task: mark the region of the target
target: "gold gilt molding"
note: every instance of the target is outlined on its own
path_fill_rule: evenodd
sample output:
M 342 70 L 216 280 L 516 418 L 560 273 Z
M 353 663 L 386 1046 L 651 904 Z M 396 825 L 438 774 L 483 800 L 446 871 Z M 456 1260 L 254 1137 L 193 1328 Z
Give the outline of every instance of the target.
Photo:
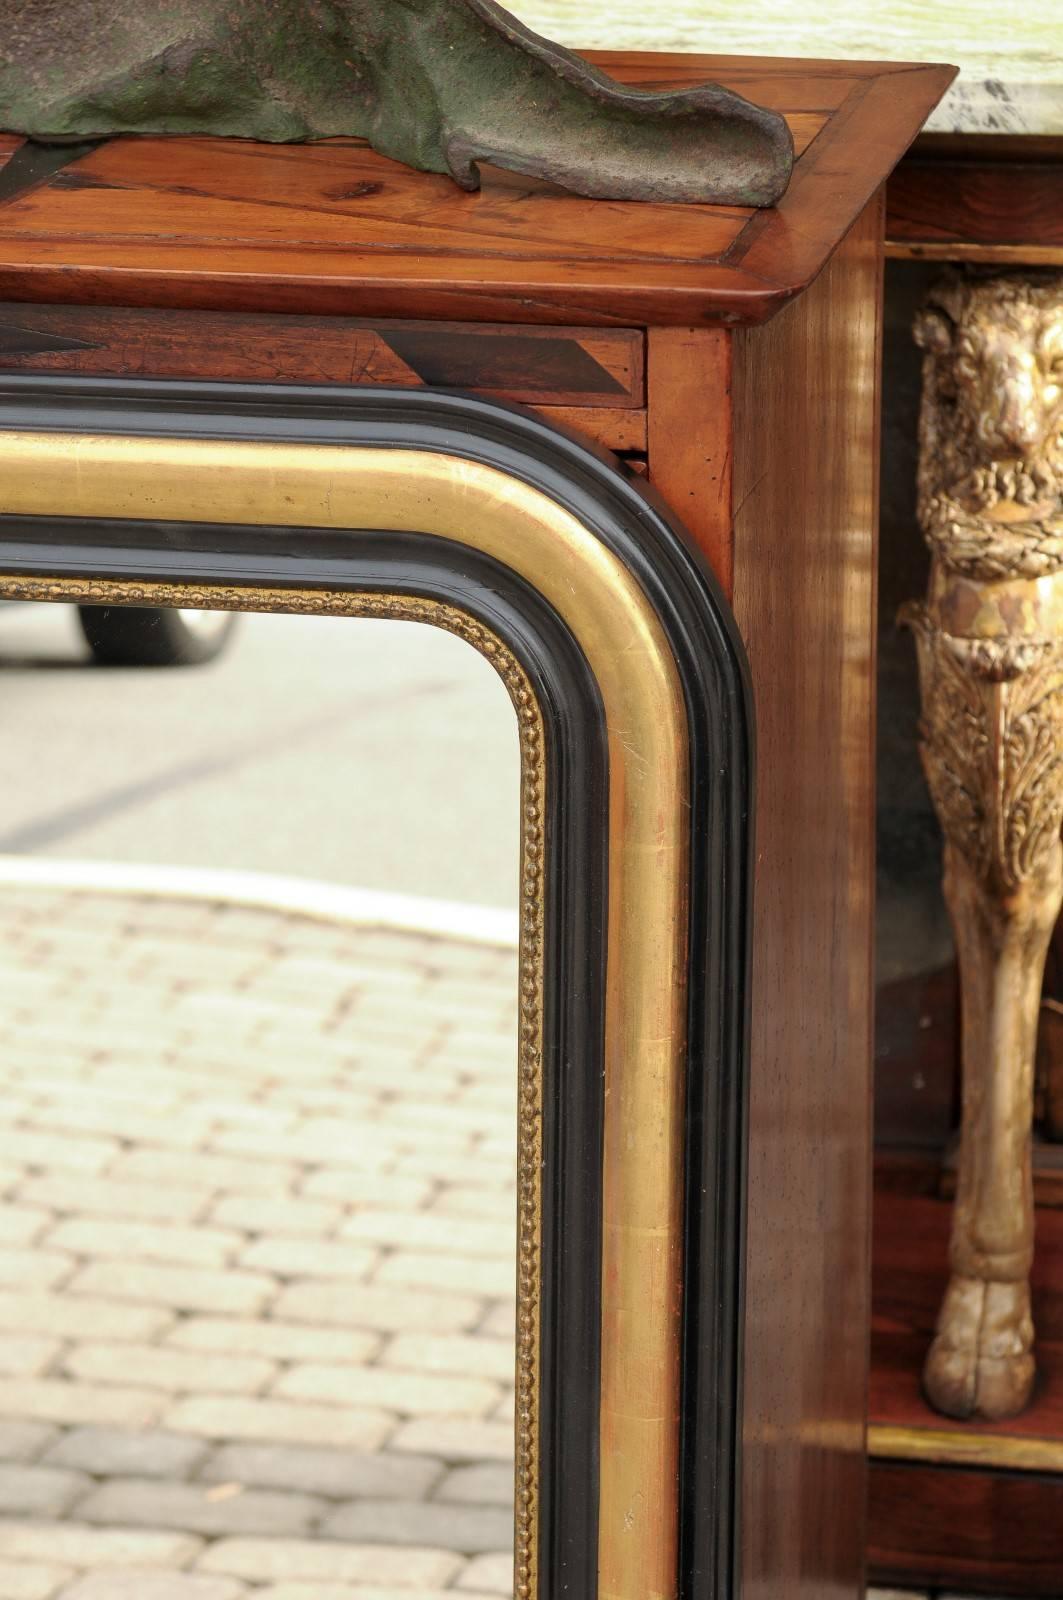
M 602 1309 L 599 1531 L 600 1600 L 665 1600 L 676 1591 L 682 1221 L 685 963 L 689 742 L 682 688 L 667 639 L 645 595 L 626 567 L 578 519 L 540 491 L 491 467 L 419 450 L 10 431 L 0 435 L 0 513 L 305 527 L 422 533 L 474 547 L 514 570 L 545 598 L 579 642 L 602 696 L 609 751 L 609 835 L 603 1168 Z M 534 1595 L 534 1569 L 526 1562 L 516 1576 L 523 1600 Z
M 517 1177 L 517 1333 L 516 1338 L 514 1600 L 534 1600 L 537 1582 L 539 1453 L 539 1394 L 542 1252 L 542 1172 L 546 749 L 542 711 L 531 684 L 518 659 L 494 633 L 461 609 L 431 599 L 375 593 L 190 585 L 121 580 L 0 576 L 0 598 L 11 601 L 167 607 L 339 616 L 408 621 L 435 626 L 464 640 L 491 664 L 506 687 L 517 718 L 521 757 L 520 856 Z

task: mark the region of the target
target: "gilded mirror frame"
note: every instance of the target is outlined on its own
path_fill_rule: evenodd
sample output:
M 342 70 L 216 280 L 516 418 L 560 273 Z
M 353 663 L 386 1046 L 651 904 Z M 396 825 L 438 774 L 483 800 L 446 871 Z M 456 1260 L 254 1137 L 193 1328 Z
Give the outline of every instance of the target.
M 13 377 L 0 386 L 0 598 L 402 617 L 449 628 L 494 664 L 513 699 L 522 744 L 515 1593 L 519 1600 L 730 1598 L 738 1587 L 741 1343 L 752 746 L 750 700 L 742 647 L 712 577 L 666 511 L 610 459 L 509 407 L 437 393 Z

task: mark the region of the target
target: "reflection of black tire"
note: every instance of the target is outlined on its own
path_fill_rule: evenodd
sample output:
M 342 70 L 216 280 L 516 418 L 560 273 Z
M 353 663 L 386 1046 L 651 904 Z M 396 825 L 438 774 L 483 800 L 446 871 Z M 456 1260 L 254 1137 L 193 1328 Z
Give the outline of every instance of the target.
M 215 659 L 228 643 L 237 620 L 233 613 L 163 608 L 135 608 L 85 605 L 77 607 L 81 627 L 96 662 L 107 665 L 142 666 L 174 666 L 199 664 Z

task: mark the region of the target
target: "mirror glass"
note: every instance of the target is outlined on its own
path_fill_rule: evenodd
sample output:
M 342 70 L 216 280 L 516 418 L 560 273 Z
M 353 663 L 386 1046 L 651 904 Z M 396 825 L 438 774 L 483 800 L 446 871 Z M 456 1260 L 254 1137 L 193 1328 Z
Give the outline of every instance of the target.
M 516 984 L 519 758 L 515 720 L 501 681 L 469 645 L 427 626 L 353 619 L 123 612 L 80 614 L 70 606 L 0 604 L 0 676 L 6 777 L 0 795 L 0 1564 L 18 1596 L 83 1600 L 369 1600 L 450 1592 L 499 1596 L 512 1593 Z

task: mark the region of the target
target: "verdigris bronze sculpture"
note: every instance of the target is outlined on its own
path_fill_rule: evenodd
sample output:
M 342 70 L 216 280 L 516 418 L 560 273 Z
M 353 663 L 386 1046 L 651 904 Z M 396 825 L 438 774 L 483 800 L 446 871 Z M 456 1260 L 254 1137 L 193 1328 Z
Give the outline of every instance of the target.
M 787 186 L 793 159 L 792 140 L 784 118 L 714 84 L 678 93 L 649 93 L 620 85 L 571 52 L 538 37 L 491 0 L 0 0 L 0 127 L 42 142 L 72 142 L 124 133 L 229 135 L 272 141 L 301 141 L 339 135 L 362 135 L 380 152 L 419 169 L 448 173 L 466 189 L 477 188 L 480 161 L 545 178 L 589 197 L 760 205 L 775 204 Z

